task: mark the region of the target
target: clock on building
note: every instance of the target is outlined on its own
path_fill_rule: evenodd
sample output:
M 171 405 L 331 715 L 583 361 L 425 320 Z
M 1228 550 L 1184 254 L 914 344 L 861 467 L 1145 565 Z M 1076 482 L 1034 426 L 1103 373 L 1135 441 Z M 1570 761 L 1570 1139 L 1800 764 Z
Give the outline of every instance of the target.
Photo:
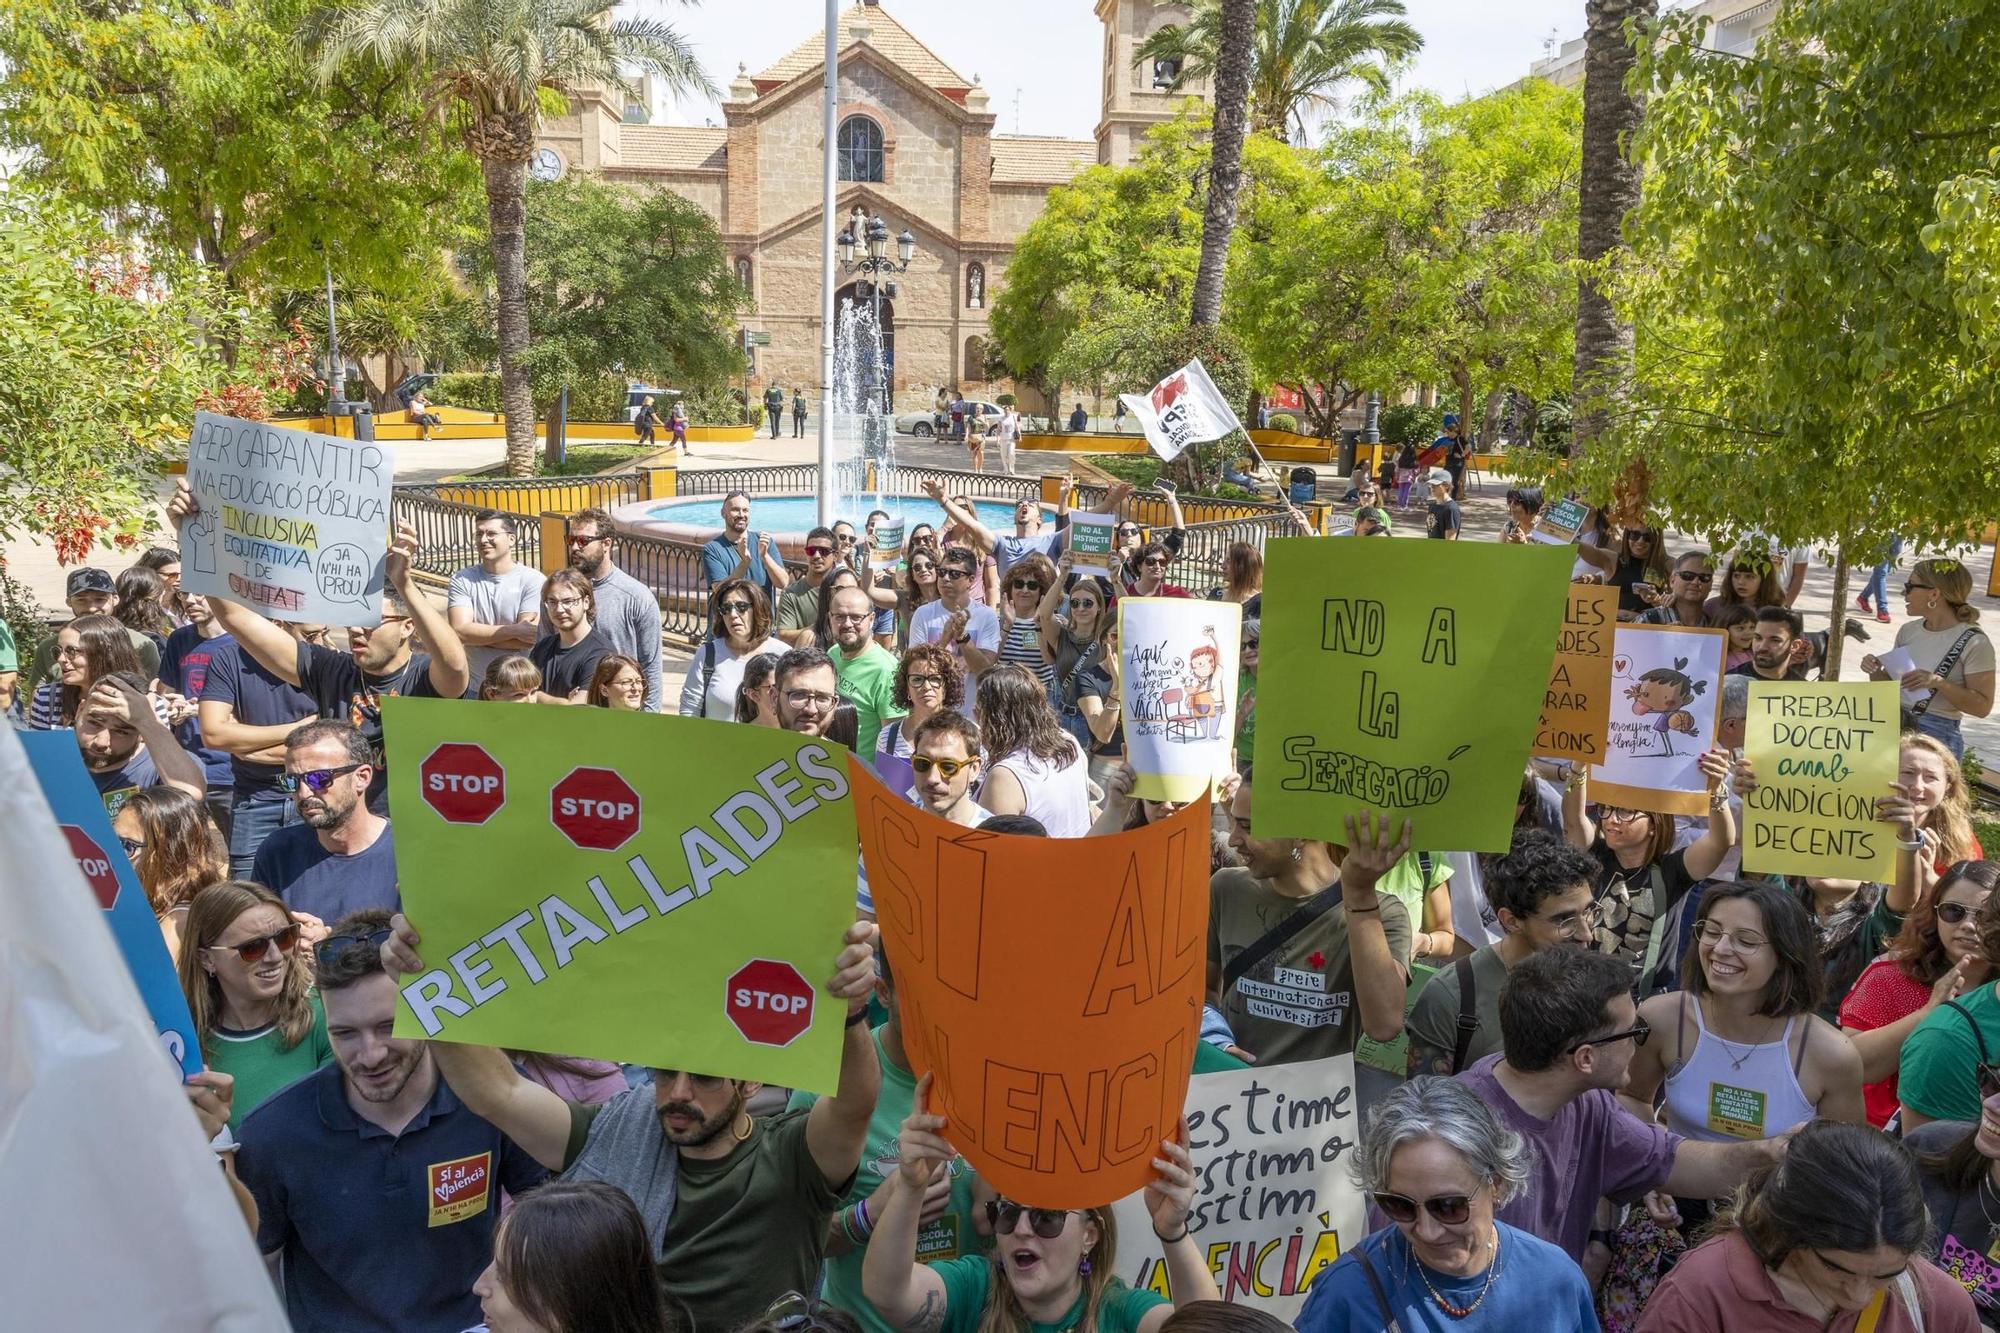
M 543 148 L 537 151 L 530 164 L 530 173 L 535 179 L 543 181 L 554 181 L 562 175 L 564 168 L 563 160 L 555 150 L 548 148 Z

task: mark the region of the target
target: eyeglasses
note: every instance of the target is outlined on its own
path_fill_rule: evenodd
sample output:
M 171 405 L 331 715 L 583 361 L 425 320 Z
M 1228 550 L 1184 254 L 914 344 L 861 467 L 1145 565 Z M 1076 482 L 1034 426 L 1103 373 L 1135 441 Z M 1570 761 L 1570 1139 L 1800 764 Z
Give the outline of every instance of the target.
M 831 554 L 833 548 L 825 545 L 808 545 L 804 549 L 807 556 L 823 556 Z
M 343 956 L 356 948 L 378 949 L 392 935 L 391 928 L 384 927 L 365 934 L 341 934 L 331 935 L 319 942 L 315 949 L 315 957 L 320 968 L 331 967 Z
M 1602 923 L 1605 914 L 1601 905 L 1593 903 L 1582 910 L 1562 913 L 1555 917 L 1541 917 L 1540 920 L 1560 933 L 1566 933 L 1579 924 L 1583 924 L 1593 929 Z
M 1012 1201 L 995 1199 L 986 1203 L 986 1215 L 996 1235 L 1003 1236 L 1013 1234 L 1024 1212 L 1028 1217 L 1033 1234 L 1043 1239 L 1053 1239 L 1061 1235 L 1067 1225 L 1069 1211 L 1028 1208 Z
M 1706 583 L 1713 582 L 1713 572 L 1676 571 L 1673 577 L 1687 581 Z
M 839 696 L 835 694 L 806 690 L 792 690 L 785 693 L 785 699 L 795 709 L 804 709 L 809 706 L 818 712 L 832 709 L 839 701 Z
M 365 765 L 355 763 L 335 768 L 312 770 L 296 773 L 288 771 L 279 773 L 278 780 L 281 788 L 288 793 L 295 793 L 302 785 L 314 794 L 323 794 L 337 778 L 353 773 Z
M 1941 924 L 1955 926 L 1961 924 L 1974 914 L 1975 907 L 1962 903 L 1949 902 L 1939 904 L 1935 910 L 1936 919 Z
M 1698 924 L 1696 933 L 1699 941 L 1712 946 L 1727 937 L 1737 952 L 1747 954 L 1761 950 L 1768 941 L 1764 937 L 1751 932 L 1732 932 L 1711 919 Z
M 1441 1223 L 1448 1225 L 1461 1225 L 1468 1219 L 1473 1195 L 1441 1195 L 1418 1202 L 1406 1196 L 1389 1192 L 1373 1191 L 1371 1196 L 1377 1206 L 1393 1223 L 1408 1224 L 1415 1221 L 1420 1207 Z
M 237 943 L 206 946 L 209 950 L 222 951 L 234 951 L 244 963 L 256 963 L 266 957 L 271 946 L 275 945 L 281 954 L 291 953 L 300 938 L 300 928 L 295 922 L 276 932 Z
M 908 687 L 912 689 L 923 689 L 942 688 L 945 683 L 944 678 L 938 675 L 913 673 L 907 679 Z
M 1260 643 L 1260 638 L 1252 637 L 1242 641 L 1240 646 L 1242 651 L 1255 651 L 1259 649 Z
M 1649 812 L 1619 808 L 1605 808 L 1600 810 L 1598 818 L 1600 823 L 1622 824 L 1650 818 Z
M 1070 602 L 1072 609 L 1079 610 L 1095 610 L 1099 604 L 1095 599 L 1071 597 Z
M 874 612 L 854 613 L 847 613 L 833 612 L 828 616 L 831 621 L 839 623 L 855 623 L 874 620 Z
M 134 858 L 143 853 L 147 845 L 144 840 L 130 838 L 120 835 L 117 840 L 129 858 Z M 1942 908 L 1939 913 L 1942 915 Z
M 927 775 L 935 769 L 947 779 L 953 778 L 963 769 L 978 761 L 974 758 L 960 760 L 944 759 L 935 759 L 924 756 L 914 756 L 910 761 L 913 772 L 919 775 Z
M 551 598 L 547 604 L 551 609 L 571 611 L 581 608 L 584 604 L 583 599 L 577 597 Z
M 911 562 L 910 569 L 913 574 L 918 574 L 929 573 L 935 570 L 936 566 L 930 563 L 921 563 Z
M 1634 1040 L 1636 1046 L 1644 1046 L 1651 1034 L 1650 1024 L 1640 1017 L 1634 1027 L 1624 1030 L 1575 1042 L 1568 1049 L 1572 1052 L 1586 1046 L 1598 1046 L 1611 1044 L 1628 1039 Z
M 753 603 L 746 600 L 735 599 L 718 603 L 718 609 L 721 613 L 738 615 L 747 614 L 753 609 Z
M 56 650 L 56 656 L 65 659 L 83 660 L 86 655 L 84 647 L 80 645 L 59 645 Z
M 608 534 L 598 533 L 589 534 L 573 533 L 568 537 L 568 545 L 573 546 L 580 546 L 592 544 L 607 539 Z
M 852 545 L 856 539 L 854 533 L 835 533 L 835 541 L 840 545 Z
M 1164 569 L 1168 564 L 1168 560 L 1161 557 L 1152 557 L 1144 560 L 1140 562 L 1142 567 L 1147 568 L 1159 568 Z
M 1906 596 L 1917 590 L 1933 590 L 1935 585 L 1920 583 L 1913 580 L 1908 582 L 1904 586 L 1903 591 Z
M 761 1322 L 783 1333 L 803 1333 L 807 1330 L 824 1333 L 831 1328 L 831 1322 L 823 1317 L 833 1309 L 821 1301 L 794 1291 L 786 1293 L 770 1306 Z
M 960 579 L 967 579 L 971 577 L 970 572 L 958 567 L 940 567 L 938 573 L 940 578 L 953 580 Z
M 1120 537 L 1139 536 L 1141 529 L 1135 526 L 1125 526 L 1116 529 L 1116 535 Z
M 1017 579 L 1009 581 L 1009 590 L 1030 590 L 1038 593 L 1044 591 L 1043 584 L 1032 580 Z
M 677 1079 L 685 1074 L 691 1086 L 698 1091 L 714 1091 L 729 1081 L 726 1077 L 704 1074 L 689 1073 L 679 1070 L 655 1068 L 653 1074 L 655 1083 L 663 1086 L 670 1085 Z

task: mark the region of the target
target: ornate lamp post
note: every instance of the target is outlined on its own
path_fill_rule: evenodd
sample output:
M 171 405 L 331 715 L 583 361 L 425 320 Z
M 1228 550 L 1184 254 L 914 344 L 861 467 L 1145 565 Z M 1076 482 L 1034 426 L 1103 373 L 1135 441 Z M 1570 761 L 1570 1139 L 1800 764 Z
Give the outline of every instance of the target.
M 868 216 L 858 204 L 849 215 L 848 224 L 838 238 L 839 258 L 844 272 L 868 275 L 872 311 L 878 333 L 881 327 L 880 312 L 884 275 L 906 271 L 914 258 L 915 238 L 906 227 L 896 238 L 897 259 L 888 257 L 889 234 L 887 226 L 879 216 Z M 881 388 L 884 410 L 892 410 L 891 389 L 885 367 L 878 367 L 883 372 Z

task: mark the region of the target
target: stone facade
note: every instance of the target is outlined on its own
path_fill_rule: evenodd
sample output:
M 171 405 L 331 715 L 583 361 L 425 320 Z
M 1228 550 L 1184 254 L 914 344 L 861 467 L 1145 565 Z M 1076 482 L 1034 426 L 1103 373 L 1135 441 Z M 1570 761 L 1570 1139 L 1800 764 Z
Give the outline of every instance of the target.
M 898 412 L 929 406 L 940 387 L 986 397 L 1013 386 L 985 380 L 982 362 L 988 315 L 1016 240 L 1040 212 L 1048 191 L 1096 162 L 1128 163 L 1138 137 L 1205 87 L 1170 96 L 1153 88 L 1154 71 L 1130 66 L 1131 49 L 1157 26 L 1186 19 L 1186 6 L 1142 0 L 1096 0 L 1105 35 L 1104 110 L 1094 140 L 996 135 L 985 89 L 955 71 L 872 0 L 861 0 L 839 14 L 838 125 L 865 121 L 880 142 L 880 179 L 843 179 L 836 188 L 839 226 L 856 206 L 884 221 L 892 236 L 907 228 L 915 238 L 915 257 L 883 304 Z M 741 326 L 771 333 L 771 344 L 757 350 L 751 385 L 753 400 L 769 382 L 817 394 L 820 365 L 823 32 L 754 76 L 741 66 L 723 105 L 721 128 L 632 124 L 619 90 L 586 93 L 563 118 L 546 120 L 540 141 L 562 164 L 638 188 L 674 190 L 701 206 L 715 219 L 746 290 Z M 836 298 L 867 299 L 866 290 L 849 283 Z

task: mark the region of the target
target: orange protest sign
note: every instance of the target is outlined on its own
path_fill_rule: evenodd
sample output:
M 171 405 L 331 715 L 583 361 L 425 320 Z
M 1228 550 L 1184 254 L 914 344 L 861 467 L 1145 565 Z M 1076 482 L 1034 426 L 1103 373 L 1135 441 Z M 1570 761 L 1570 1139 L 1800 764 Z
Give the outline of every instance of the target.
M 1586 584 L 1571 584 L 1532 754 L 1543 757 L 1572 759 L 1595 764 L 1604 758 L 1611 698 L 1612 665 L 1619 596 L 1618 588 Z
M 862 849 L 913 1071 L 935 1074 L 930 1110 L 947 1118 L 946 1137 L 1001 1194 L 1034 1207 L 1081 1208 L 1107 1204 L 1148 1185 L 1160 1140 L 1173 1135 L 1185 1102 L 1204 996 L 1211 816 L 1206 795 L 1166 820 L 1112 836 L 1062 840 L 987 833 L 937 818 L 892 794 L 857 760 L 850 761 Z

